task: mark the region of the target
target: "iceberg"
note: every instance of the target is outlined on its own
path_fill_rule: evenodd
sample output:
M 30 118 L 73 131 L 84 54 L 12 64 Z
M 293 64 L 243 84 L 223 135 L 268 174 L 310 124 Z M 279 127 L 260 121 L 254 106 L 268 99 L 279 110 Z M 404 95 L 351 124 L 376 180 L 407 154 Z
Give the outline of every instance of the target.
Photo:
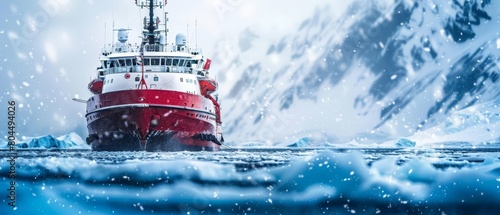
M 431 128 L 417 132 L 409 137 L 401 138 L 396 142 L 396 147 L 483 147 L 500 146 L 500 98 L 495 101 L 487 102 L 471 106 L 467 108 L 453 112 L 442 122 Z M 389 146 L 393 146 L 395 141 L 387 141 L 382 145 Z
M 410 147 L 415 147 L 416 143 L 416 142 L 410 140 L 405 138 L 401 138 L 396 142 L 396 146 L 399 147 L 405 148 Z
M 297 137 L 282 141 L 278 141 L 278 143 L 273 147 L 299 148 L 321 148 L 337 146 L 336 144 L 341 141 L 335 136 L 331 135 L 321 131 L 316 131 L 312 130 Z
M 49 149 L 53 148 L 60 149 L 90 149 L 90 148 L 77 133 L 72 132 L 58 137 L 52 135 L 48 135 L 37 137 L 32 138 L 28 138 L 25 140 L 16 142 L 16 148 L 21 149 Z M 7 142 L 5 140 L 1 140 L 0 145 L 1 148 L 8 148 Z
M 299 139 L 293 143 L 289 144 L 288 147 L 300 147 L 298 148 L 308 147 L 310 142 L 311 142 L 311 138 L 308 137 L 304 137 Z

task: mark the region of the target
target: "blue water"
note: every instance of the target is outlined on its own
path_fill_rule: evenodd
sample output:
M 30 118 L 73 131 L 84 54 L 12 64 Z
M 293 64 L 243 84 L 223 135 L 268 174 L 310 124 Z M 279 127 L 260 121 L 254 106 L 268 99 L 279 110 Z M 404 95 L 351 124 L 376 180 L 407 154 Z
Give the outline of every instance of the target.
M 93 152 L 86 150 L 33 150 L 19 151 L 16 160 L 16 208 L 9 206 L 7 198 L 3 198 L 1 214 L 336 214 L 439 213 L 443 212 L 451 214 L 469 212 L 485 214 L 500 214 L 500 149 L 469 150 L 465 149 L 442 150 L 386 149 L 353 150 L 325 149 L 254 149 L 245 151 L 197 152 L 165 152 L 159 153 L 137 152 Z M 10 167 L 6 150 L 0 153 L 0 170 L 4 195 L 9 186 L 8 172 Z

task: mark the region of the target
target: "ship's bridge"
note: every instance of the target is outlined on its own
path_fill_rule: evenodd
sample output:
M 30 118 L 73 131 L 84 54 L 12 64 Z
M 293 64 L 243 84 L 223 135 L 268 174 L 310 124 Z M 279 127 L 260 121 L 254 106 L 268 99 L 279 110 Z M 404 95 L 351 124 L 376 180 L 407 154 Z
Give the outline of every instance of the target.
M 184 73 L 201 75 L 203 70 L 202 66 L 204 61 L 200 56 L 177 52 L 155 52 L 145 53 L 143 59 L 140 55 L 140 53 L 132 53 L 118 53 L 112 54 L 104 58 L 101 58 L 101 62 L 104 73 L 104 75 L 119 73 L 141 73 L 144 65 L 144 72 L 147 73 L 151 72 Z
M 101 60 L 103 71 L 102 77 L 104 82 L 103 93 L 123 90 L 138 89 L 142 87 L 149 89 L 155 89 L 170 90 L 200 95 L 200 89 L 198 81 L 198 77 L 206 76 L 203 69 L 204 61 L 201 55 L 193 55 L 188 53 L 178 52 L 145 52 L 143 57 L 138 52 L 129 52 L 127 53 L 114 53 L 104 57 Z M 142 72 L 144 69 L 144 74 L 145 86 L 142 86 L 141 80 L 143 76 Z

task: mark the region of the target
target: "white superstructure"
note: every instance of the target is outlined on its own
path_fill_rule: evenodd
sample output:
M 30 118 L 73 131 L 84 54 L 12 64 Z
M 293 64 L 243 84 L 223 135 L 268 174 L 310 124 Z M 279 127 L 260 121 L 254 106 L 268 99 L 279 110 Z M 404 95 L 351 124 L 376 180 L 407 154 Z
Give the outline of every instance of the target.
M 101 65 L 98 69 L 99 73 L 98 78 L 103 81 L 102 93 L 113 92 L 117 91 L 143 88 L 150 89 L 159 89 L 177 91 L 200 95 L 200 86 L 197 79 L 207 77 L 210 66 L 210 60 L 203 57 L 201 50 L 188 47 L 187 43 L 186 36 L 182 34 L 177 34 L 175 38 L 175 43 L 171 44 L 167 44 L 167 37 L 168 31 L 166 23 L 167 19 L 165 16 L 165 25 L 160 25 L 160 17 L 150 19 L 155 23 L 151 23 L 146 17 L 144 20 L 143 40 L 141 44 L 131 44 L 128 40 L 128 29 L 117 29 L 118 42 L 115 44 L 109 44 L 102 49 L 100 59 Z M 163 8 L 167 2 L 155 0 L 153 6 Z M 149 1 L 136 1 L 136 4 L 141 7 L 149 7 Z

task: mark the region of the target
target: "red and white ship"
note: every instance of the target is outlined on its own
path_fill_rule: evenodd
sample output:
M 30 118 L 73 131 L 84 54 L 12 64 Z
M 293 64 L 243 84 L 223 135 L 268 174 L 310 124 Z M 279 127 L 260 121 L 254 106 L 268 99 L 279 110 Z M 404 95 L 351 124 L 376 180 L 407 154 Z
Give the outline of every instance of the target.
M 166 24 L 167 18 L 165 13 L 164 22 L 160 23 L 160 18 L 153 15 L 155 10 L 164 9 L 167 2 L 155 0 L 136 1 L 136 5 L 149 11 L 149 17 L 144 17 L 144 29 L 141 44 L 131 45 L 128 41 L 128 29 L 117 30 L 119 42 L 104 48 L 100 57 L 101 66 L 97 69 L 98 75 L 87 87 L 94 95 L 86 102 L 87 106 L 86 117 L 89 135 L 86 140 L 93 150 L 102 151 L 130 151 L 137 150 L 160 151 L 197 150 L 218 150 L 223 142 L 221 128 L 220 107 L 218 101 L 211 94 L 216 91 L 218 85 L 215 80 L 208 78 L 211 60 L 203 57 L 201 51 L 188 47 L 186 37 L 181 34 L 176 35 L 175 44 L 166 44 L 168 29 Z

